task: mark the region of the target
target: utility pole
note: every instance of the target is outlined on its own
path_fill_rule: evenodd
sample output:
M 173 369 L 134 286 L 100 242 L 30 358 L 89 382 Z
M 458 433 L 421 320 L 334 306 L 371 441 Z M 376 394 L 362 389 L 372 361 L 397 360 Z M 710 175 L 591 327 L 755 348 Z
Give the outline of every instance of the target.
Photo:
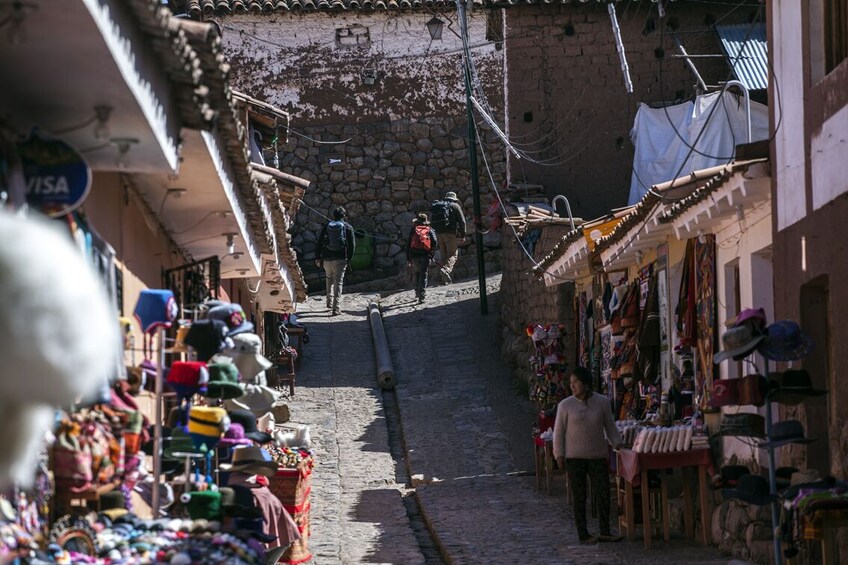
M 488 310 L 486 288 L 486 280 L 483 250 L 480 193 L 477 157 L 477 147 L 476 128 L 473 114 L 470 63 L 470 51 L 468 45 L 468 30 L 466 10 L 466 0 L 456 0 L 457 4 L 464 58 L 464 77 L 466 96 L 468 127 L 468 144 L 470 164 L 475 232 L 475 242 L 477 253 L 478 275 L 481 315 L 488 315 Z

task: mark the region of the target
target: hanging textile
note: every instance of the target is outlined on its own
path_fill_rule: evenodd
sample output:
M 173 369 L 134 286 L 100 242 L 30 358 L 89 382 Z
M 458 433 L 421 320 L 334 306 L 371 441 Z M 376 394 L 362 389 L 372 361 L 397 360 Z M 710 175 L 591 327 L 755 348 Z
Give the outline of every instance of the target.
M 688 239 L 686 248 L 677 305 L 675 309 L 675 315 L 679 346 L 684 347 L 691 347 L 695 345 L 695 327 L 696 287 L 695 266 L 695 239 Z
M 590 354 L 591 348 L 588 313 L 587 301 L 587 293 L 584 291 L 579 294 L 578 301 L 578 312 L 577 312 L 579 344 L 578 365 L 582 367 L 590 367 Z
M 697 305 L 696 309 L 697 317 L 697 335 L 698 375 L 697 390 L 700 396 L 700 406 L 702 411 L 709 410 L 708 403 L 716 366 L 713 361 L 713 355 L 715 350 L 716 330 L 715 282 L 716 242 L 714 234 L 705 235 L 704 244 L 695 238 L 694 242 L 697 282 Z
M 658 376 L 658 371 L 660 356 L 660 324 L 657 276 L 649 276 L 648 281 L 648 290 L 646 294 L 645 306 L 643 310 L 637 334 L 638 344 L 638 366 L 637 371 L 645 383 L 655 383 Z

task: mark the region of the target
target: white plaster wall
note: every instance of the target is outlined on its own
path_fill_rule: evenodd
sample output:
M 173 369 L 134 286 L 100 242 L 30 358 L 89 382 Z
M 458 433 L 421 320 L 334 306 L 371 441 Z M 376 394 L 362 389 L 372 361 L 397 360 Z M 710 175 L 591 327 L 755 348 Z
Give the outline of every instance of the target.
M 820 133 L 811 138 L 811 155 L 813 208 L 817 210 L 840 195 L 848 192 L 848 161 L 845 157 L 848 152 L 848 106 L 845 106 L 825 122 Z
M 292 112 L 294 123 L 300 118 L 342 122 L 372 114 L 388 120 L 409 117 L 410 111 L 420 115 L 444 115 L 446 106 L 452 106 L 454 110 L 465 108 L 464 84 L 461 72 L 461 41 L 451 30 L 458 30 L 458 24 L 448 22 L 448 18 L 456 19 L 455 14 L 441 15 L 445 22 L 441 40 L 431 40 L 425 24 L 434 16 L 429 13 L 374 13 L 353 12 L 341 14 L 324 13 L 257 15 L 237 15 L 223 18 L 223 47 L 232 62 L 238 88 Z M 486 38 L 486 15 L 475 11 L 469 18 L 469 39 L 475 62 L 482 75 L 492 63 L 500 70 L 501 53 Z M 341 46 L 336 44 L 336 29 L 356 24 L 368 28 L 371 42 L 367 45 Z M 373 69 L 378 73 L 375 85 L 363 84 L 362 73 Z M 487 96 L 501 96 L 502 80 L 498 75 L 497 92 L 488 87 Z
M 775 138 L 776 158 L 773 169 L 777 184 L 777 206 L 776 215 L 778 231 L 783 230 L 806 216 L 804 130 L 804 99 L 802 25 L 801 2 L 776 2 L 772 9 L 774 35 L 781 40 L 772 42 L 775 78 L 780 94 L 776 107 L 776 119 L 782 120 Z
M 770 251 L 772 243 L 772 217 L 771 202 L 766 202 L 754 207 L 743 207 L 744 219 L 740 221 L 734 215 L 715 232 L 717 245 L 717 298 L 722 301 L 718 305 L 718 320 L 719 336 L 723 333 L 726 320 L 738 312 L 731 312 L 726 297 L 733 295 L 733 281 L 728 281 L 726 266 L 738 261 L 740 274 L 739 291 L 742 308 L 764 307 L 769 321 L 773 321 L 773 280 L 770 265 L 763 265 L 764 260 L 770 261 Z M 726 462 L 734 456 L 742 463 L 755 461 L 760 465 L 766 465 L 766 454 L 751 445 L 751 439 L 723 438 L 723 458 Z M 719 378 L 735 378 L 755 373 L 754 367 L 747 365 L 739 375 L 736 362 L 724 362 L 719 365 Z M 721 408 L 723 413 L 758 413 L 765 416 L 765 409 L 751 406 Z M 767 178 L 746 181 L 750 183 L 762 183 L 766 185 L 771 181 Z M 759 366 L 760 372 L 765 371 L 765 367 Z

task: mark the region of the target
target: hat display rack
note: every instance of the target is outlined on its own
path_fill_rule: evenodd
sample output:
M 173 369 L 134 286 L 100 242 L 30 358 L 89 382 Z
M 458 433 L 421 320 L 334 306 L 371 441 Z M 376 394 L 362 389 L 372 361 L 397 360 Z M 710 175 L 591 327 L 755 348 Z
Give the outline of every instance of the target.
M 813 348 L 813 341 L 802 332 L 797 323 L 787 320 L 776 322 L 766 328 L 764 309 L 748 309 L 741 312 L 733 321 L 722 340 L 726 343 L 725 335 L 739 332 L 745 326 L 743 333 L 747 332 L 746 345 L 734 344 L 730 350 L 715 355 L 716 365 L 726 360 L 740 360 L 758 352 L 764 360 L 764 374 L 770 375 L 769 368 L 770 362 L 795 362 L 806 356 Z M 768 481 L 768 495 L 758 502 L 770 504 L 773 531 L 777 531 L 781 524 L 780 517 L 777 470 L 775 460 L 775 448 L 792 443 L 811 443 L 813 439 L 804 437 L 803 429 L 798 421 L 775 422 L 772 413 L 772 403 L 785 404 L 799 404 L 806 398 L 823 395 L 827 392 L 815 390 L 807 383 L 796 383 L 793 387 L 786 382 L 768 384 L 764 395 L 765 411 L 765 441 L 758 445 L 767 451 L 769 476 Z M 773 535 L 775 565 L 781 565 L 783 561 L 780 536 Z M 737 398 L 736 405 L 757 403 Z

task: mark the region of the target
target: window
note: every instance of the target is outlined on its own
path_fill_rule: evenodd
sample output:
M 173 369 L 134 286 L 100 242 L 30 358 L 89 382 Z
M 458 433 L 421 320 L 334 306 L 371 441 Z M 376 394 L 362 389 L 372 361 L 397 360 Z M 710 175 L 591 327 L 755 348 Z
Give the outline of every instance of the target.
M 368 28 L 359 24 L 353 24 L 346 27 L 336 29 L 336 44 L 340 47 L 353 47 L 357 46 L 370 45 L 370 32 Z
M 825 72 L 829 73 L 841 63 L 848 55 L 848 0 L 824 0 L 824 26 Z

